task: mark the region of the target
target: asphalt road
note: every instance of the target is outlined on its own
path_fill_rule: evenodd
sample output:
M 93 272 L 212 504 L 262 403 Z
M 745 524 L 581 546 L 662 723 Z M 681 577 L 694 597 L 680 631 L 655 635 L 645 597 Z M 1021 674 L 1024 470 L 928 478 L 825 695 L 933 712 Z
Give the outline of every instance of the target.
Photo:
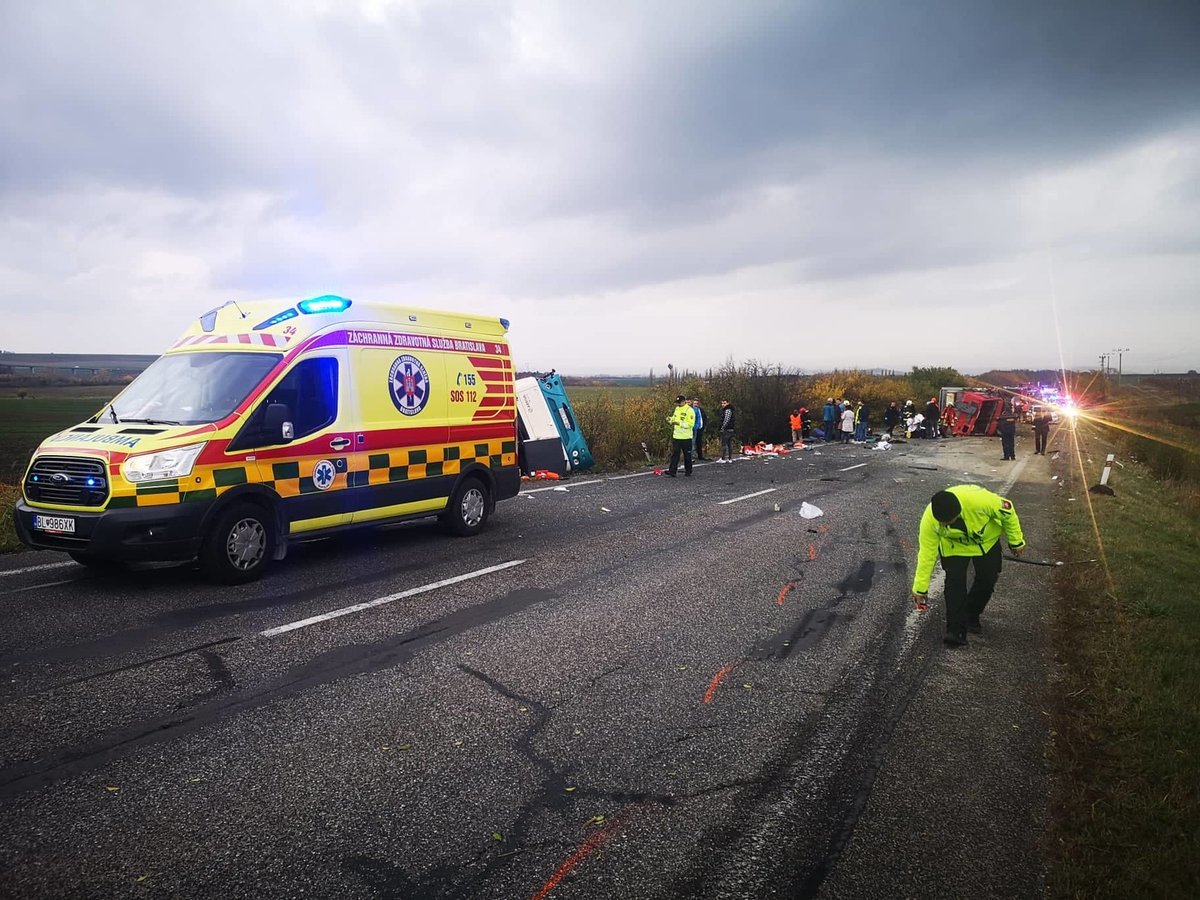
M 917 615 L 908 600 L 917 520 L 931 493 L 946 484 L 975 480 L 1042 511 L 1022 518 L 1030 539 L 1049 536 L 1047 460 L 1001 463 L 995 442 L 911 442 L 886 452 L 836 446 L 775 458 L 697 467 L 694 477 L 578 477 L 561 488 L 538 485 L 499 507 L 483 536 L 453 540 L 425 522 L 303 545 L 257 584 L 213 587 L 186 566 L 97 575 L 51 553 L 0 558 L 0 893 L 25 897 L 168 896 L 406 898 L 952 896 L 1026 896 L 1041 883 L 1038 844 L 1046 797 L 1038 703 L 1045 643 L 1025 636 L 1026 657 L 1007 653 L 1004 631 L 960 652 L 941 648 L 941 605 Z M 970 724 L 992 665 L 1022 671 L 1010 716 L 1029 728 L 1011 748 Z M 965 882 L 954 864 L 913 865 L 930 834 L 942 863 L 954 863 L 955 814 L 978 819 L 997 853 Z M 1046 570 L 1008 565 L 995 603 L 999 616 L 1024 621 L 1016 598 L 1044 588 Z M 949 740 L 966 785 L 938 778 Z M 970 793 L 988 749 L 995 758 L 989 791 Z M 1018 818 L 997 834 L 995 802 Z M 825 511 L 818 519 L 799 515 L 802 501 Z M 902 774 L 915 763 L 929 785 Z

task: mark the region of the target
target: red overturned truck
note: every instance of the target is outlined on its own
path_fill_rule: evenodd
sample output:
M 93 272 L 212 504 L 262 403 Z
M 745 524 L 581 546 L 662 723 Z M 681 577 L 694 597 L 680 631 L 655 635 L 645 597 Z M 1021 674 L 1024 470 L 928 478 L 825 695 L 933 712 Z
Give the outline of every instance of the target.
M 979 390 L 957 387 L 949 387 L 940 389 L 939 402 L 942 410 L 947 411 L 953 406 L 953 424 L 948 426 L 949 433 L 956 436 L 992 436 L 996 434 L 997 427 L 1004 412 L 1006 402 L 1005 397 L 998 393 L 987 390 Z

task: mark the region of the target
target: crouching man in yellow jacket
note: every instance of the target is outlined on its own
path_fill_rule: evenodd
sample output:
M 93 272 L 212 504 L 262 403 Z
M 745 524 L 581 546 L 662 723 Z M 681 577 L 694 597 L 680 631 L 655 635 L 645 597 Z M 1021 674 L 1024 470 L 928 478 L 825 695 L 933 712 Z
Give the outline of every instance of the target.
M 935 494 L 921 517 L 917 564 L 912 590 L 914 602 L 924 609 L 935 563 L 940 557 L 945 574 L 946 645 L 959 647 L 967 645 L 967 632 L 980 633 L 980 616 L 991 597 L 1002 566 L 1000 539 L 1002 532 L 1012 553 L 1019 555 L 1026 549 L 1020 523 L 1012 502 L 975 484 L 951 486 Z M 974 581 L 968 591 L 966 572 L 973 561 L 975 570 Z

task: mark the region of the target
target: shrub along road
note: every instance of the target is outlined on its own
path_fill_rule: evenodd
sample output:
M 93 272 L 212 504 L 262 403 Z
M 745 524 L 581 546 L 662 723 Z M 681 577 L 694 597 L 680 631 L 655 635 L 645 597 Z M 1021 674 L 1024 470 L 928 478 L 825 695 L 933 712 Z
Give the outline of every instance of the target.
M 694 477 L 580 477 L 560 490 L 538 484 L 498 508 L 487 532 L 473 540 L 448 539 L 427 523 L 304 545 L 257 584 L 225 589 L 207 584 L 188 568 L 155 568 L 98 576 L 54 554 L 18 554 L 0 559 L 0 595 L 7 622 L 0 639 L 0 871 L 2 892 L 30 897 L 150 895 L 408 897 L 1028 896 L 1041 884 L 1046 785 L 1042 617 L 1048 612 L 1048 568 L 1007 565 L 983 636 L 964 652 L 941 648 L 941 603 L 918 615 L 908 600 L 918 516 L 934 489 L 968 480 L 1011 491 L 1036 557 L 1049 543 L 1049 461 L 1039 457 L 1002 468 L 995 442 L 913 442 L 884 453 L 841 447 L 697 468 Z M 826 511 L 814 520 L 798 515 L 804 500 Z

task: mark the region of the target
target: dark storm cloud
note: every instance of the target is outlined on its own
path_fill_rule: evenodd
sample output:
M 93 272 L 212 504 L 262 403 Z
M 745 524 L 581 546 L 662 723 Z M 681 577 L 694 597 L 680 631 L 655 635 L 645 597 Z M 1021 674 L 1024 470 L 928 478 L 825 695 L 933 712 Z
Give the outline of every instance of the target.
M 985 166 L 999 173 L 1102 153 L 1150 134 L 1200 120 L 1200 3 L 955 3 L 836 3 L 816 7 L 789 3 L 714 46 L 647 60 L 618 132 L 629 138 L 592 183 L 583 172 L 583 207 L 610 202 L 647 217 L 689 217 L 729 191 L 764 180 L 820 177 L 825 168 L 844 160 L 882 156 L 909 158 L 917 168 Z
M 1195 298 L 1188 270 L 1200 231 L 1200 3 L 861 2 L 546 4 L 402 0 L 96 4 L 60 1 L 0 5 L 0 311 L 28 309 L 31 296 L 53 295 L 63 311 L 85 311 L 95 294 L 174 298 L 187 307 L 218 297 L 350 290 L 408 297 L 517 297 L 556 309 L 607 291 L 613 303 L 660 302 L 698 288 L 719 296 L 749 282 L 764 295 L 895 310 L 905 300 L 957 311 L 971 270 L 1020 299 L 1036 293 L 1039 268 L 1024 261 L 1053 254 L 1068 274 L 1063 281 L 1094 305 L 1113 304 L 1129 284 L 1144 285 L 1150 308 L 1175 309 Z

